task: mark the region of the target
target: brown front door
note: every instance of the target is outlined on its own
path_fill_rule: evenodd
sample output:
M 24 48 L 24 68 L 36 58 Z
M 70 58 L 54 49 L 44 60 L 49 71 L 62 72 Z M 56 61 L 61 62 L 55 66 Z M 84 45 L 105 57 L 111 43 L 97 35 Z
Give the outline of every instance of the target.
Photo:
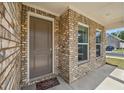
M 52 72 L 52 50 L 51 52 L 52 46 L 52 23 L 53 22 L 49 21 L 39 18 L 31 16 L 30 17 L 30 23 L 29 28 L 30 26 L 29 39 L 29 67 L 30 71 L 28 72 L 30 72 L 29 77 L 30 79 L 34 78 L 48 74 Z

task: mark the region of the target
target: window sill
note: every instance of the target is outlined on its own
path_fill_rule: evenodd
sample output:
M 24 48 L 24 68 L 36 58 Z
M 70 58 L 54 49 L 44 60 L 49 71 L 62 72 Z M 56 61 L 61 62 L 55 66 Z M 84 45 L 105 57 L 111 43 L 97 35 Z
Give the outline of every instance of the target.
M 103 57 L 104 56 L 98 56 L 100 57 L 96 57 L 96 61 L 97 60 Z
M 89 60 L 84 60 L 86 61 L 78 61 L 78 66 L 85 64 L 89 62 Z

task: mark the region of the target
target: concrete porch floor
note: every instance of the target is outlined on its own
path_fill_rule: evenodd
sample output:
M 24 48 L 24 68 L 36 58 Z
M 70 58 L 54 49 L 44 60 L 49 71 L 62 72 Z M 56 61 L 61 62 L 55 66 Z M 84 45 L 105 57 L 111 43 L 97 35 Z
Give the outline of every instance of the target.
M 54 87 L 47 89 L 50 90 L 93 90 L 97 88 L 104 80 L 104 79 L 108 77 L 111 73 L 112 72 L 114 71 L 116 67 L 109 65 L 105 64 L 105 65 L 99 68 L 94 71 L 87 73 L 88 74 L 84 76 L 74 82 L 75 83 L 70 84 L 70 85 L 65 82 L 62 78 L 58 77 L 57 77 L 60 83 L 61 84 Z M 21 88 L 24 90 L 34 90 L 36 89 L 36 85 L 35 84 L 33 85 L 28 86 Z

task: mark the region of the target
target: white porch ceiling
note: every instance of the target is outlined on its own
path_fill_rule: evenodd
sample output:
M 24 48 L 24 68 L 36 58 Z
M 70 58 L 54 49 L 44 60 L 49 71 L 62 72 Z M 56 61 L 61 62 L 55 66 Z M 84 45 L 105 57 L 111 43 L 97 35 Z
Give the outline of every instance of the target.
M 69 7 L 74 10 L 81 14 L 82 14 L 95 21 L 105 26 L 106 29 L 118 28 L 119 27 L 124 27 L 124 2 L 97 2 L 99 3 L 95 2 L 89 2 L 91 3 L 83 2 L 76 2 L 78 3 L 70 2 L 55 2 L 57 3 L 53 2 L 32 2 L 30 3 L 23 3 L 25 4 L 36 7 L 41 9 L 52 13 L 58 16 L 59 16 Z

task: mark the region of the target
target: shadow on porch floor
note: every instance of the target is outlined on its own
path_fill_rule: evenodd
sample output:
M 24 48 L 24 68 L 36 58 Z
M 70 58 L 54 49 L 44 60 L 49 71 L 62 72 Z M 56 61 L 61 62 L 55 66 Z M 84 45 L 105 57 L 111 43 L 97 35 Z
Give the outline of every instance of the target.
M 70 84 L 70 85 L 65 82 L 62 78 L 58 77 L 57 77 L 60 83 L 61 84 L 52 88 L 47 89 L 50 90 L 92 90 L 96 88 L 106 77 L 110 75 L 110 74 L 116 67 L 109 65 L 105 64 L 105 65 L 99 68 L 94 71 L 88 73 L 86 76 L 82 77 L 74 82 L 75 83 Z M 24 90 L 34 90 L 36 89 L 36 85 L 35 84 L 33 85 L 28 86 L 21 88 Z

